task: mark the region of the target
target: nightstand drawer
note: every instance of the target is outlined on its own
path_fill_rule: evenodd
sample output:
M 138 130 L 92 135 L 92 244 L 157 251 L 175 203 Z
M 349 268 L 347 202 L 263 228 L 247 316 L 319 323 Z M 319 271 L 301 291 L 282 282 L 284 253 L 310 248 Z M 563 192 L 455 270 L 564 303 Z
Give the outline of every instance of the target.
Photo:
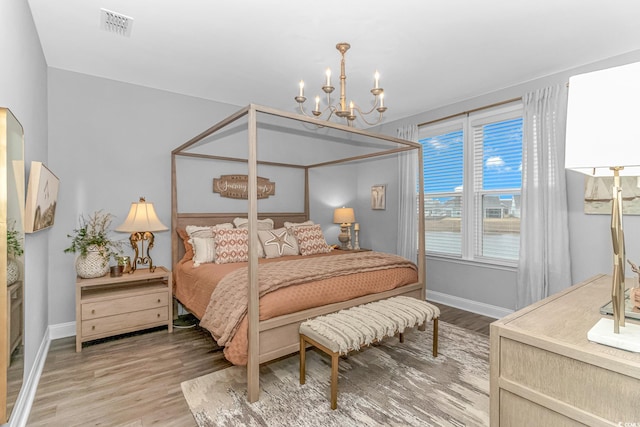
M 166 305 L 165 307 L 122 314 L 92 320 L 82 321 L 82 337 L 90 337 L 94 335 L 108 335 L 113 332 L 126 332 L 130 330 L 137 330 L 139 326 L 166 323 L 168 320 L 168 311 Z
M 145 295 L 141 295 L 107 300 L 98 302 L 86 303 L 82 303 L 82 320 L 99 318 L 150 309 L 162 307 L 166 308 L 168 305 L 168 293 L 165 291 Z

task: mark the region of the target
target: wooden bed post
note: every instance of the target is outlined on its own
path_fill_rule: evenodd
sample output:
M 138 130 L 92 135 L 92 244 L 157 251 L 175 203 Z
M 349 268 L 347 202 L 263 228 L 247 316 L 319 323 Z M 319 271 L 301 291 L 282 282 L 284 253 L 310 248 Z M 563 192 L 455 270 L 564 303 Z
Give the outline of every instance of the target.
M 247 374 L 248 400 L 251 403 L 258 401 L 260 392 L 259 385 L 259 302 L 258 275 L 258 252 L 256 248 L 258 244 L 257 231 L 257 116 L 255 107 L 251 105 L 248 112 L 248 143 L 249 147 L 248 164 L 248 177 L 249 181 L 248 196 L 249 261 L 248 270 L 249 284 L 248 307 L 248 351 Z
M 417 149 L 418 151 L 418 176 L 419 184 L 418 188 L 419 192 L 418 197 L 418 219 L 419 223 L 418 232 L 418 258 L 417 262 L 418 268 L 418 279 L 422 286 L 421 296 L 422 300 L 426 300 L 426 276 L 425 231 L 424 199 L 424 184 L 423 161 L 423 149 L 421 144 Z

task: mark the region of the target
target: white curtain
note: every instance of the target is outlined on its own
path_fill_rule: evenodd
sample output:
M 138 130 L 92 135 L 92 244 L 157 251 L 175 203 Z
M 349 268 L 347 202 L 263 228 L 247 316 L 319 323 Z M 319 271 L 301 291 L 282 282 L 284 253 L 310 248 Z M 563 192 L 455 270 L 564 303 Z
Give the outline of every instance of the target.
M 567 97 L 568 91 L 565 85 L 558 85 L 525 94 L 523 98 L 524 109 L 523 118 L 523 147 L 520 248 L 517 278 L 517 310 L 571 285 L 568 221 L 565 172 L 564 167 L 564 147 Z
M 417 210 L 418 154 L 416 149 L 398 154 L 399 183 L 398 187 L 399 203 L 397 230 L 397 254 L 415 262 L 417 259 L 417 241 L 418 225 Z M 418 125 L 407 125 L 397 129 L 397 138 L 418 142 Z

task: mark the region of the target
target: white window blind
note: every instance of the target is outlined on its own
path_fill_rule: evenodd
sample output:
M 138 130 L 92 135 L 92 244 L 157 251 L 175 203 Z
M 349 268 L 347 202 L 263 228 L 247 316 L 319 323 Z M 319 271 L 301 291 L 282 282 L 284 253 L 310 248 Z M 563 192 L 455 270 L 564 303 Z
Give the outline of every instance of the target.
M 512 264 L 518 259 L 520 218 L 520 200 L 522 157 L 522 128 L 521 105 L 518 104 L 473 114 L 434 126 L 421 127 L 420 141 L 423 145 L 424 164 L 426 249 L 428 253 L 489 262 Z
M 423 166 L 425 193 L 425 217 L 426 251 L 457 256 L 462 256 L 462 241 L 461 222 L 463 205 L 462 196 L 464 160 L 464 139 L 463 122 L 458 122 L 444 128 L 436 128 L 432 129 L 435 135 L 426 137 L 420 141 L 423 145 Z

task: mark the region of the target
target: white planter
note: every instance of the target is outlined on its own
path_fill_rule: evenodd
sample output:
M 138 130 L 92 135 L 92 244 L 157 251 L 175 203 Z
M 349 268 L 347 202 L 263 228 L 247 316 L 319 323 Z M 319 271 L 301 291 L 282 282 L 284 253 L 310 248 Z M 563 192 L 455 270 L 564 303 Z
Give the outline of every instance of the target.
M 9 258 L 7 261 L 7 285 L 10 285 L 14 283 L 19 279 L 20 273 L 19 264 L 13 259 Z
M 82 278 L 95 278 L 105 276 L 109 270 L 108 258 L 104 257 L 97 248 L 94 250 L 89 250 L 86 256 L 79 255 L 76 260 L 75 267 L 78 276 Z

